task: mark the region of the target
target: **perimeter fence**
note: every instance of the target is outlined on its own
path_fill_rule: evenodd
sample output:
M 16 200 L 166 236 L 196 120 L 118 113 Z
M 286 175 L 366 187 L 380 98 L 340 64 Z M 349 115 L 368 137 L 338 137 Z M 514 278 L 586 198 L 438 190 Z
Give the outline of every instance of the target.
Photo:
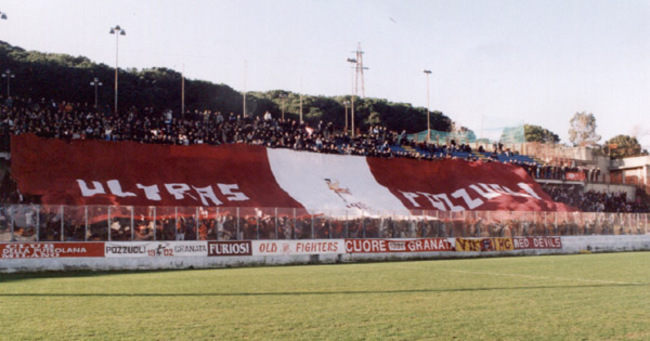
M 366 211 L 354 210 L 344 211 L 310 210 L 291 208 L 193 207 L 83 206 L 0 205 L 0 242 L 46 241 L 130 241 L 187 240 L 267 240 L 290 239 L 369 238 L 491 237 L 594 235 L 637 235 L 648 234 L 649 213 L 634 213 L 534 212 L 506 211 L 428 211 L 424 210 L 400 211 Z

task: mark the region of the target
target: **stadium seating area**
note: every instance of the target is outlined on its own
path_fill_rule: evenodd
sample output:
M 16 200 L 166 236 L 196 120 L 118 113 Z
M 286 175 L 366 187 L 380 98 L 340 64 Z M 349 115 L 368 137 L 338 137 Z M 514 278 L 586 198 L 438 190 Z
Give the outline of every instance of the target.
M 480 147 L 477 151 L 465 144 L 458 145 L 454 139 L 444 144 L 429 144 L 407 140 L 404 132 L 398 133 L 379 126 L 374 126 L 353 138 L 349 135 L 335 128 L 332 123 L 321 122 L 314 127 L 289 119 L 275 119 L 269 114 L 255 117 L 207 111 L 189 113 L 182 119 L 174 118 L 170 112 L 158 113 L 149 108 L 134 108 L 120 115 L 115 115 L 108 111 L 97 110 L 87 104 L 14 98 L 4 101 L 0 107 L 0 151 L 9 151 L 10 134 L 33 133 L 42 137 L 70 140 L 79 139 L 92 139 L 112 141 L 130 140 L 145 143 L 186 145 L 197 144 L 219 145 L 229 143 L 245 143 L 273 148 L 289 148 L 314 152 L 377 157 L 402 157 L 429 160 L 449 158 L 464 159 L 470 161 L 502 162 L 520 165 L 534 178 L 564 180 L 568 172 L 583 173 L 585 181 L 600 181 L 600 170 L 548 164 L 544 164 L 530 156 L 520 155 L 495 144 L 490 152 Z M 624 197 L 612 202 L 611 197 L 599 195 L 588 196 L 589 202 L 573 188 L 555 187 L 548 190 L 555 200 L 567 203 L 588 211 L 629 212 L 648 212 L 648 207 L 627 202 Z M 2 179 L 2 190 L 0 202 L 6 203 L 30 201 L 16 192 L 15 185 L 7 177 Z
M 559 201 L 578 208 L 584 212 L 606 212 L 629 213 L 645 213 L 650 212 L 650 208 L 648 201 L 643 192 L 639 191 L 639 197 L 634 201 L 628 200 L 626 193 L 605 193 L 590 191 L 585 191 L 578 186 L 571 186 L 552 184 L 546 184 L 542 186 L 546 193 L 550 195 L 554 201 Z
M 291 119 L 273 119 L 270 114 L 260 117 L 254 117 L 231 114 L 223 115 L 219 112 L 203 111 L 189 114 L 183 119 L 173 118 L 171 113 L 155 113 L 150 108 L 132 109 L 123 115 L 115 116 L 111 113 L 101 112 L 85 104 L 14 98 L 0 106 L 0 130 L 4 139 L 0 142 L 0 150 L 8 151 L 10 134 L 33 133 L 42 137 L 68 139 L 96 139 L 114 141 L 130 140 L 147 143 L 187 145 L 198 144 L 248 143 L 275 148 L 290 148 L 315 152 L 382 157 L 405 157 L 425 159 L 455 158 L 473 160 L 479 159 L 522 164 L 539 164 L 532 157 L 512 154 L 508 150 L 496 149 L 491 152 L 473 151 L 469 145 L 458 145 L 452 140 L 443 144 L 418 144 L 405 138 L 404 133 L 399 134 L 384 127 L 374 126 L 353 138 L 337 129 L 330 123 L 321 122 L 313 128 Z

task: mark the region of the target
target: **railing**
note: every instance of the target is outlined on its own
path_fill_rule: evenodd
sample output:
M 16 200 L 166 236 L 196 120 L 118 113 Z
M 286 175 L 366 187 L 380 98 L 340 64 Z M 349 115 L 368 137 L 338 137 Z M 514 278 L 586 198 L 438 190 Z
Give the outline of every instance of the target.
M 0 207 L 0 242 L 43 241 L 130 241 L 187 240 L 255 240 L 288 239 L 371 238 L 494 237 L 569 235 L 594 235 L 647 234 L 649 214 L 631 213 L 536 212 L 486 211 L 413 211 L 409 212 L 387 211 L 320 211 L 316 214 L 310 214 L 305 209 L 284 208 L 192 207 L 76 206 L 6 205 Z

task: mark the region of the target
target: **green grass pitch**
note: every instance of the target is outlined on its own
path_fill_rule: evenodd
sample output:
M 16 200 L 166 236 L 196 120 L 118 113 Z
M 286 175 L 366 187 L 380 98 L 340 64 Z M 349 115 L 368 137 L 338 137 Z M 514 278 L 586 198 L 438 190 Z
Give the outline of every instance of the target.
M 351 264 L 122 273 L 80 273 L 0 274 L 0 339 L 12 340 L 23 339 L 60 340 L 83 339 L 121 340 L 125 339 L 172 340 L 218 339 L 275 340 L 432 340 L 650 340 L 650 252 L 599 254 Z

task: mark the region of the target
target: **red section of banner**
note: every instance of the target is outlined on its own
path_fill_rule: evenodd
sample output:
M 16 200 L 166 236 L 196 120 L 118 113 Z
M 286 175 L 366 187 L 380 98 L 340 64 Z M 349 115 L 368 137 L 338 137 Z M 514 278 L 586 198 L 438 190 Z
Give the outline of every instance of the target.
M 427 239 L 345 239 L 346 253 L 391 253 L 414 252 L 452 251 L 454 251 L 454 246 L 445 238 L 431 238 Z
M 373 174 L 379 183 L 385 186 L 411 210 L 434 210 L 447 211 L 478 210 L 493 211 L 497 210 L 512 211 L 576 211 L 563 203 L 554 202 L 526 172 L 522 167 L 496 162 L 468 162 L 464 160 L 448 159 L 430 162 L 410 159 L 396 159 L 386 160 L 378 158 L 368 158 L 368 163 Z
M 515 250 L 524 249 L 562 249 L 562 244 L 561 237 L 514 237 L 513 240 L 514 248 Z
M 582 172 L 566 172 L 565 174 L 566 180 L 579 181 L 584 181 L 586 178 L 585 174 Z
M 201 145 L 183 146 L 144 144 L 133 142 L 111 142 L 88 140 L 77 140 L 70 142 L 57 139 L 43 139 L 30 134 L 11 136 L 12 174 L 22 194 L 41 195 L 43 204 L 92 205 L 138 205 L 177 206 L 280 207 L 299 208 L 303 207 L 278 186 L 272 173 L 264 147 L 239 144 L 216 146 Z
M 77 243 L 60 243 L 22 243 L 0 244 L 0 259 L 46 258 L 79 257 L 104 257 L 104 243 L 91 242 Z

